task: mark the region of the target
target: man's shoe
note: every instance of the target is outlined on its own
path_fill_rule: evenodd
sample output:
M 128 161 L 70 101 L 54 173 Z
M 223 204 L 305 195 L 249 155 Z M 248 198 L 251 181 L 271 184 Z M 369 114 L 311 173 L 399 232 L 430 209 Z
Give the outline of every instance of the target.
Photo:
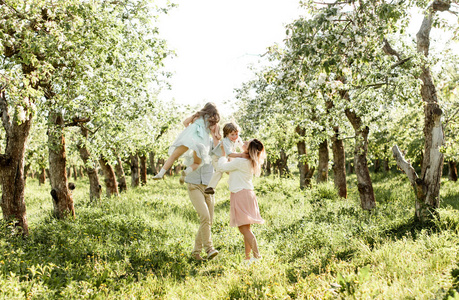
M 204 192 L 206 194 L 214 194 L 215 192 L 213 188 L 211 187 L 207 187 Z
M 210 250 L 207 254 L 207 259 L 210 260 L 217 256 L 219 252 L 215 249 Z

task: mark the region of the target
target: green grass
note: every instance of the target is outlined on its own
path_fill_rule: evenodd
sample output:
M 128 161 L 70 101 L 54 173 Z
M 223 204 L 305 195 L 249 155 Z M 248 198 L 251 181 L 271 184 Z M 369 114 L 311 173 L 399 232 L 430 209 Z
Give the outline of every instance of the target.
M 263 260 L 250 266 L 243 265 L 243 240 L 237 229 L 229 227 L 229 194 L 225 177 L 217 188 L 213 240 L 220 253 L 212 262 L 196 263 L 189 258 L 198 224 L 198 218 L 190 201 L 185 187 L 178 184 L 178 178 L 168 178 L 159 182 L 150 181 L 146 186 L 132 189 L 118 197 L 102 200 L 98 203 L 88 203 L 88 181 L 80 180 L 74 193 L 76 219 L 60 221 L 51 217 L 52 205 L 48 184 L 41 186 L 33 179 L 28 180 L 26 194 L 30 236 L 25 239 L 14 236 L 8 224 L 2 224 L 0 230 L 0 299 L 291 299 L 448 299 L 459 298 L 456 291 L 459 287 L 459 184 L 444 180 L 442 188 L 442 206 L 439 210 L 441 219 L 434 224 L 422 226 L 414 222 L 414 196 L 404 175 L 389 175 L 385 177 L 378 174 L 373 177 L 378 208 L 371 212 L 361 211 L 355 176 L 349 177 L 349 199 L 339 199 L 331 183 L 318 185 L 309 190 L 300 191 L 297 179 L 259 178 L 255 182 L 261 214 L 267 223 L 253 226 Z

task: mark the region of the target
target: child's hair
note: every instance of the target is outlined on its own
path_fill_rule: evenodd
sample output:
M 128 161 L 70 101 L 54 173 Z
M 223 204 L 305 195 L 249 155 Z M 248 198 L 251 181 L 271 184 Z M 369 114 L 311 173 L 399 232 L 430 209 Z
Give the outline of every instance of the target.
M 231 132 L 239 132 L 239 127 L 235 124 L 231 122 L 230 123 L 226 123 L 223 128 L 223 136 L 224 138 L 228 136 Z
M 252 164 L 252 171 L 256 176 L 260 176 L 261 172 L 261 167 L 263 164 L 266 155 L 265 152 L 264 146 L 260 140 L 256 139 L 251 139 L 248 144 L 247 148 L 250 160 Z
M 214 125 L 220 122 L 220 116 L 215 104 L 208 101 L 202 109 L 194 114 L 193 121 L 198 118 L 202 117 L 207 120 L 209 124 L 208 126 L 209 128 Z

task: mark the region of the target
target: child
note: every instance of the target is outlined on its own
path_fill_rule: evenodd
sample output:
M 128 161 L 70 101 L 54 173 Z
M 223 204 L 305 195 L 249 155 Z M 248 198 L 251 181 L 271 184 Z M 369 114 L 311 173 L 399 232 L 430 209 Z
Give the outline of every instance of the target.
M 226 123 L 223 128 L 223 140 L 220 142 L 223 146 L 227 157 L 232 158 L 248 158 L 242 153 L 235 153 L 236 149 L 242 147 L 242 141 L 239 135 L 239 128 L 233 123 Z M 219 144 L 212 152 L 212 163 L 214 167 L 215 171 L 205 191 L 206 194 L 213 194 L 216 192 L 214 190 L 222 176 L 222 172 L 218 171 L 218 160 L 222 155 L 222 150 Z
M 169 157 L 160 171 L 153 179 L 156 180 L 162 179 L 166 172 L 179 157 L 185 154 L 185 164 L 187 167 L 181 175 L 186 175 L 195 170 L 205 161 L 210 161 L 209 151 L 210 152 L 210 135 L 211 130 L 215 130 L 220 119 L 218 111 L 214 103 L 207 103 L 202 109 L 184 120 L 183 123 L 186 127 L 178 136 L 169 149 Z
M 265 150 L 263 145 L 258 139 L 252 139 L 243 143 L 242 151 L 248 155 L 249 159 L 237 158 L 230 162 L 228 162 L 226 157 L 222 156 L 218 161 L 218 167 L 221 172 L 229 172 L 229 177 L 228 181 L 230 193 L 230 227 L 238 227 L 244 238 L 245 250 L 245 261 L 249 263 L 254 262 L 262 258 L 258 250 L 257 241 L 250 228 L 250 224 L 263 224 L 264 220 L 261 218 L 257 201 L 252 181 L 253 175 L 259 176 L 261 172 L 261 168 L 265 155 Z M 253 257 L 249 257 L 252 251 Z

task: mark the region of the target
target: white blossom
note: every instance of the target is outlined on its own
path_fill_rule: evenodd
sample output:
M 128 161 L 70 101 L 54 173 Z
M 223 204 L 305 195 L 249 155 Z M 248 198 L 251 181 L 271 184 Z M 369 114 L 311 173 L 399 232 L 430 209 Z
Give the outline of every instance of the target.
M 317 82 L 320 86 L 320 84 L 324 84 L 327 76 L 325 73 L 320 73 L 318 78 Z
M 23 122 L 26 120 L 26 112 L 25 112 L 23 107 L 22 106 L 18 106 L 17 109 L 17 117 L 18 121 L 22 123 Z

